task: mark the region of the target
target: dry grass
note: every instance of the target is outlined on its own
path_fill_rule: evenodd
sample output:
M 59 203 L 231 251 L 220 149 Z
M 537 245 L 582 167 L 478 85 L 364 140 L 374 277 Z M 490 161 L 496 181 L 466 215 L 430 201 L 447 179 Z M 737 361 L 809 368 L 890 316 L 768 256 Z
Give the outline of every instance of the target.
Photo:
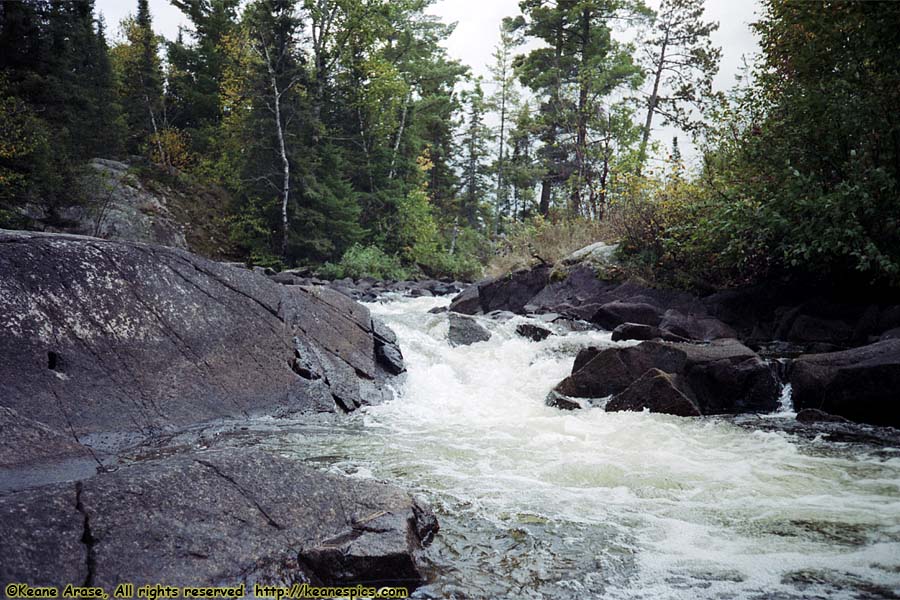
M 599 241 L 610 243 L 617 239 L 612 229 L 607 223 L 583 220 L 569 220 L 554 222 L 537 219 L 524 223 L 517 224 L 516 228 L 498 241 L 496 254 L 486 268 L 486 274 L 491 277 L 500 276 L 516 270 L 533 266 L 542 262 L 554 265 L 577 250 Z

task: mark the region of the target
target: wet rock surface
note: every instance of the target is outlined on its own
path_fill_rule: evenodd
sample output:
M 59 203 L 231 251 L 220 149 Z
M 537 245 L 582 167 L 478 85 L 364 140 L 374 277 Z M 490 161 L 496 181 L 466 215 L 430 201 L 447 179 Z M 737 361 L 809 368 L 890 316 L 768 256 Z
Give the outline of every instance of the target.
M 299 463 L 258 451 L 233 449 L 191 453 L 126 467 L 81 481 L 66 482 L 0 496 L 0 533 L 7 542 L 0 571 L 2 582 L 22 581 L 61 586 L 73 582 L 110 589 L 125 580 L 140 585 L 163 581 L 186 585 L 328 581 L 337 585 L 376 584 L 386 576 L 395 577 L 398 584 L 413 588 L 421 583 L 416 554 L 438 528 L 430 510 L 405 493 L 382 484 L 327 475 Z M 341 536 L 354 537 L 354 550 L 340 562 L 306 560 Z
M 472 318 L 459 315 L 451 312 L 448 317 L 449 321 L 448 338 L 449 343 L 454 346 L 467 346 L 479 342 L 488 341 L 491 337 L 491 333 Z
M 0 476 L 0 533 L 7 542 L 0 570 L 3 585 L 12 581 L 109 585 L 119 582 L 219 585 L 240 580 L 370 582 L 380 574 L 415 586 L 422 580 L 416 552 L 437 529 L 432 513 L 401 491 L 379 484 L 333 477 L 268 452 L 224 444 L 237 431 L 249 431 L 251 447 L 261 433 L 251 425 L 256 417 L 312 420 L 326 415 L 331 418 L 387 399 L 389 378 L 405 369 L 395 334 L 349 297 L 324 287 L 277 284 L 267 274 L 210 261 L 177 249 L 64 235 L 0 231 Z M 381 527 L 357 538 L 341 567 L 300 560 L 302 550 L 327 547 L 327 540 L 353 534 L 355 525 L 375 519 Z
M 817 409 L 858 422 L 896 427 L 900 425 L 900 340 L 890 339 L 870 345 L 841 352 L 822 354 L 803 355 L 794 362 L 791 377 L 794 404 L 797 409 Z
M 610 411 L 648 409 L 652 411 L 687 416 L 753 412 L 771 412 L 777 405 L 779 386 L 770 368 L 753 351 L 734 340 L 720 340 L 709 345 L 657 342 L 646 342 L 634 347 L 601 350 L 590 348 L 582 351 L 576 359 L 572 374 L 553 389 L 555 393 L 568 397 L 597 399 L 613 396 L 606 408 Z

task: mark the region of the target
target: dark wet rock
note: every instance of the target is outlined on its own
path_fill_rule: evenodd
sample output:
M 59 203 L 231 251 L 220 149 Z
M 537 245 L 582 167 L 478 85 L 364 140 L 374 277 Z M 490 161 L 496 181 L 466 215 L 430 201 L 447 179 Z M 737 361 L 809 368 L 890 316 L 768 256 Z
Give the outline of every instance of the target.
M 827 422 L 851 423 L 851 421 L 840 416 L 830 414 L 817 409 L 807 408 L 797 412 L 796 419 L 800 422 L 804 423 Z
M 688 383 L 683 376 L 664 372 L 658 369 L 650 369 L 623 392 L 614 396 L 607 404 L 605 408 L 606 412 L 639 411 L 646 409 L 653 413 L 662 413 L 685 417 L 701 416 L 702 414 L 696 403 L 692 398 L 693 394 Z
M 0 232 L 0 369 L 4 389 L 0 404 L 27 418 L 73 436 L 106 431 L 133 431 L 147 434 L 216 418 L 320 410 L 321 390 L 303 394 L 309 383 L 298 371 L 320 369 L 329 390 L 346 410 L 379 398 L 388 374 L 376 361 L 374 335 L 368 310 L 332 290 L 279 285 L 252 271 L 232 268 L 174 249 L 61 235 Z
M 848 418 L 853 421 L 877 425 L 900 426 L 900 340 L 886 340 L 868 346 L 835 353 L 804 355 L 795 361 L 791 378 L 794 405 L 797 409 L 812 408 Z
M 775 410 L 778 399 L 778 384 L 771 370 L 753 351 L 734 340 L 719 340 L 707 345 L 658 342 L 645 342 L 632 348 L 584 349 L 576 359 L 572 374 L 557 385 L 555 391 L 565 396 L 581 398 L 600 398 L 623 393 L 652 368 L 665 373 L 681 376 L 679 390 L 695 403 L 702 414 L 720 414 Z M 661 384 L 656 382 L 643 382 L 643 389 Z
M 880 335 L 878 341 L 883 341 L 887 340 L 900 339 L 900 328 L 895 328 L 886 331 Z
M 643 341 L 647 341 L 659 339 L 667 341 L 688 341 L 683 337 L 653 326 L 631 323 L 623 323 L 615 328 L 612 333 L 612 341 L 619 341 L 634 340 Z
M 505 310 L 517 313 L 522 313 L 524 308 L 550 281 L 550 266 L 542 266 L 529 270 L 522 270 L 494 279 L 481 282 L 477 284 L 480 308 L 483 313 L 488 313 L 495 310 Z
M 584 400 L 566 396 L 554 390 L 551 390 L 545 400 L 547 406 L 569 411 L 589 408 L 590 404 Z
M 479 290 L 477 285 L 471 285 L 452 300 L 448 310 L 455 313 L 471 315 L 478 314 L 481 310 L 480 297 Z
M 530 323 L 524 323 L 517 326 L 516 333 L 521 336 L 536 342 L 540 342 L 553 335 L 552 331 L 538 325 Z
M 717 339 L 734 339 L 738 336 L 734 329 L 717 319 L 706 315 L 686 314 L 673 309 L 665 312 L 659 326 L 663 330 L 685 339 L 700 341 L 711 341 Z
M 446 307 L 436 307 L 431 309 L 427 312 L 430 314 L 443 314 L 448 312 L 448 308 Z
M 398 375 L 406 371 L 404 360 L 399 345 L 397 337 L 393 330 L 379 319 L 372 319 L 372 326 L 374 335 L 375 343 L 376 358 L 383 368 L 393 375 Z
M 562 280 L 554 281 L 545 286 L 542 290 L 529 300 L 525 307 L 525 311 L 537 313 L 551 311 L 556 313 L 559 306 L 577 307 L 595 301 L 599 297 L 616 288 L 619 284 L 603 281 L 597 278 L 595 270 L 589 267 L 580 265 L 572 268 Z
M 794 319 L 786 338 L 790 341 L 801 343 L 812 343 L 816 342 L 834 344 L 846 344 L 852 341 L 855 328 L 840 320 L 816 318 L 802 313 Z
M 60 586 L 73 582 L 112 588 L 125 577 L 138 586 L 161 581 L 177 585 L 214 585 L 293 580 L 348 585 L 401 581 L 411 589 L 423 580 L 418 553 L 438 528 L 431 511 L 400 490 L 379 483 L 327 475 L 292 460 L 257 451 L 231 449 L 189 454 L 139 464 L 76 482 L 54 484 L 0 496 L 0 534 L 6 542 L 0 573 L 2 582 L 21 581 Z M 348 554 L 340 561 L 316 561 L 335 540 L 349 539 Z
M 596 312 L 591 316 L 589 320 L 603 328 L 611 331 L 623 323 L 632 323 L 653 326 L 659 326 L 662 319 L 662 311 L 655 306 L 641 302 L 630 302 L 614 301 L 600 306 Z
M 655 368 L 672 373 L 680 372 L 684 367 L 686 359 L 684 353 L 673 346 L 646 342 L 641 345 L 629 348 L 610 348 L 600 351 L 595 348 L 589 348 L 580 352 L 576 359 L 572 374 L 557 385 L 554 390 L 566 396 L 585 398 L 602 398 L 622 392 L 648 370 Z
M 449 315 L 449 322 L 448 341 L 453 346 L 467 346 L 472 344 L 489 340 L 492 334 L 479 324 L 472 318 L 456 314 L 451 312 Z

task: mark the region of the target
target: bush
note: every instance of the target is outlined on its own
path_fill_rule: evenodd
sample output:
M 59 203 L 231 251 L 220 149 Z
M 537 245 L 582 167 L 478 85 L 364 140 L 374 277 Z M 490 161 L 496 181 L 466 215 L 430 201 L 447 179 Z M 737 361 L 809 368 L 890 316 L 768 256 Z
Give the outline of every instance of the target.
M 363 246 L 356 244 L 347 250 L 338 264 L 326 263 L 318 269 L 318 276 L 328 279 L 338 279 L 348 277 L 355 279 L 370 277 L 377 279 L 389 279 L 400 280 L 409 278 L 409 273 L 401 264 L 399 258 L 387 254 L 375 245 Z
M 599 241 L 613 241 L 616 237 L 607 223 L 581 219 L 552 221 L 539 217 L 527 221 L 514 224 L 508 233 L 497 244 L 496 254 L 491 260 L 488 266 L 488 275 L 499 276 L 520 269 L 529 267 L 542 261 L 553 264 L 558 262 L 577 250 Z
M 765 276 L 770 266 L 765 241 L 761 237 L 759 205 L 746 200 L 713 198 L 708 186 L 676 177 L 659 180 L 648 177 L 633 177 L 629 181 L 624 194 L 611 207 L 609 219 L 611 227 L 620 241 L 620 253 L 632 275 L 662 283 L 701 290 L 749 283 Z

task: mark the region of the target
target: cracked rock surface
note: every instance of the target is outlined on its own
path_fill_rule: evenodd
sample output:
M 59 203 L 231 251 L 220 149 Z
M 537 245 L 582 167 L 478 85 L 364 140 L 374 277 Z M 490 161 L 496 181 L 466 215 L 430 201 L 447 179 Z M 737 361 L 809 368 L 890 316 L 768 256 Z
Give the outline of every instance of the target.
M 349 411 L 385 399 L 384 381 L 398 367 L 379 359 L 369 310 L 337 292 L 322 288 L 278 285 L 260 274 L 219 264 L 176 249 L 63 235 L 0 231 L 0 358 L 1 406 L 74 439 L 99 432 L 126 431 L 145 436 L 212 419 L 260 414 Z M 0 455 L 25 463 L 34 457 L 0 445 Z M 306 376 L 311 364 L 319 371 L 319 385 Z
M 3 583 L 24 581 L 46 585 L 94 585 L 112 589 L 117 583 L 153 584 L 161 581 L 183 586 L 264 582 L 276 583 L 328 581 L 337 584 L 365 584 L 386 578 L 412 589 L 422 582 L 417 566 L 417 553 L 438 528 L 431 512 L 403 491 L 380 483 L 327 475 L 294 461 L 254 450 L 226 450 L 187 454 L 136 465 L 74 483 L 60 483 L 0 496 L 0 536 L 6 541 L 0 576 Z M 353 550 L 334 561 L 320 559 L 335 539 L 355 539 Z
M 178 249 L 74 236 L 0 230 L 0 539 L 4 539 L 0 584 L 25 581 L 35 585 L 114 585 L 121 582 L 208 585 L 326 581 L 353 585 L 383 578 L 413 587 L 422 582 L 418 552 L 438 528 L 431 511 L 401 490 L 373 482 L 332 476 L 258 448 L 264 430 L 337 416 L 389 398 L 386 383 L 404 368 L 395 336 L 352 299 L 327 288 L 279 284 L 259 273 L 209 261 Z M 340 560 L 322 560 L 337 539 L 353 541 Z

